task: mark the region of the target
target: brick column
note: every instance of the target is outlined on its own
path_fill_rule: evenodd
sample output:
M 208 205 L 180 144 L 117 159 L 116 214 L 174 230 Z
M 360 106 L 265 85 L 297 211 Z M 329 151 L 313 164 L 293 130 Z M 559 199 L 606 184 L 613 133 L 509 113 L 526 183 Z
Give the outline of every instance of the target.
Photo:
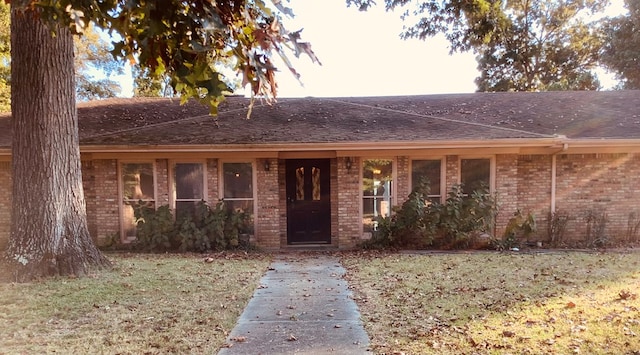
M 337 208 L 339 248 L 344 249 L 353 248 L 361 241 L 362 235 L 362 221 L 360 215 L 360 210 L 362 202 L 360 196 L 360 180 L 361 158 L 350 158 L 352 162 L 351 169 L 346 169 L 346 157 L 338 158 L 337 171 Z
M 258 245 L 263 248 L 268 249 L 279 249 L 281 244 L 280 238 L 281 232 L 281 200 L 285 199 L 284 197 L 280 198 L 280 193 L 279 176 L 285 173 L 279 174 L 280 170 L 284 170 L 284 166 L 279 166 L 277 158 L 268 158 L 266 159 L 258 159 L 256 166 L 257 188 L 257 215 L 254 216 L 256 224 L 255 238 Z M 268 163 L 269 169 L 265 170 L 265 163 Z M 285 217 L 285 227 L 286 225 L 286 215 Z
M 495 237 L 499 238 L 503 235 L 505 228 L 513 214 L 518 208 L 518 156 L 515 154 L 507 155 L 496 155 L 496 169 L 495 188 L 498 200 L 498 215 L 496 219 L 496 233 Z
M 397 167 L 396 188 L 397 200 L 397 205 L 400 206 L 407 200 L 408 196 L 411 192 L 410 181 L 411 176 L 410 167 L 410 161 L 409 157 L 405 156 L 399 156 L 396 160 Z

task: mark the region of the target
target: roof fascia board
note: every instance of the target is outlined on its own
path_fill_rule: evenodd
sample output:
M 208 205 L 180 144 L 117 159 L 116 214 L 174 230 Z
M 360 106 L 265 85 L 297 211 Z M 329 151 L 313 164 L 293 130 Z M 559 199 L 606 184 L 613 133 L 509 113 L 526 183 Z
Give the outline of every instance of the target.
M 541 139 L 498 139 L 476 140 L 454 140 L 407 142 L 379 142 L 295 143 L 253 144 L 205 145 L 139 146 L 120 145 L 92 146 L 81 146 L 81 151 L 87 153 L 130 152 L 144 153 L 149 152 L 187 152 L 192 153 L 196 152 L 209 153 L 234 152 L 248 152 L 259 153 L 275 152 L 326 151 L 333 151 L 380 150 L 441 149 L 474 148 L 509 148 L 561 146 L 564 142 L 558 138 L 543 138 Z

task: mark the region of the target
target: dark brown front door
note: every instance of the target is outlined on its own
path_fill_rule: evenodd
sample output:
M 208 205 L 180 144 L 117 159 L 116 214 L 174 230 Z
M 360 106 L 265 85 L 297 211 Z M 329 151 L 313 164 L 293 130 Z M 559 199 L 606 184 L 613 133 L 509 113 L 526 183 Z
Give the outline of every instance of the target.
M 287 240 L 288 244 L 321 243 L 331 243 L 330 232 L 331 228 L 330 189 L 330 168 L 329 159 L 297 159 L 295 160 L 287 160 L 286 165 L 287 225 L 288 229 Z

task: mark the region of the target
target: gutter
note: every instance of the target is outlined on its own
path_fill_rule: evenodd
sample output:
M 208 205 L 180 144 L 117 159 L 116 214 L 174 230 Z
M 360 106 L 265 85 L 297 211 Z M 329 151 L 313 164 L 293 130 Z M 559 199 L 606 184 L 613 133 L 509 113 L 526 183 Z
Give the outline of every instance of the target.
M 497 139 L 487 140 L 456 140 L 404 141 L 397 141 L 377 142 L 373 141 L 353 142 L 298 142 L 284 143 L 280 142 L 257 144 L 253 143 L 247 144 L 229 144 L 169 145 L 84 145 L 80 147 L 82 153 L 135 152 L 143 153 L 162 152 L 207 152 L 211 153 L 220 152 L 276 152 L 335 151 L 381 150 L 441 149 L 490 148 L 552 148 L 561 145 L 562 141 L 555 137 L 553 138 Z

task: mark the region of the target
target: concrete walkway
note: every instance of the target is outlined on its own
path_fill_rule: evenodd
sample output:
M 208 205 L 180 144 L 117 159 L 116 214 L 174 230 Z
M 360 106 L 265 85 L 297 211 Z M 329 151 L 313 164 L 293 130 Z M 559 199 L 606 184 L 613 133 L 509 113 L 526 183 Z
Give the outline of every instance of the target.
M 346 272 L 335 256 L 319 255 L 286 255 L 278 256 L 261 280 L 258 288 L 227 339 L 227 343 L 233 346 L 221 350 L 218 355 L 244 354 L 368 354 L 369 339 L 360 320 L 360 315 L 346 281 L 341 278 Z

